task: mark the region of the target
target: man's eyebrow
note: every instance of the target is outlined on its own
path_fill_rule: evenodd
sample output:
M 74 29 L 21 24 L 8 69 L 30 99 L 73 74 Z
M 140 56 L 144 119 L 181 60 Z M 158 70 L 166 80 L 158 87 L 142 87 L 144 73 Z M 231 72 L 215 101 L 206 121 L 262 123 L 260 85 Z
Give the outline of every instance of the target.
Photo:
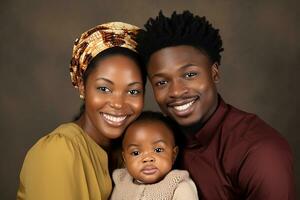
M 195 66 L 197 65 L 192 63 L 188 63 L 183 65 L 178 69 L 182 69 L 187 68 L 191 66 Z M 164 75 L 163 71 L 162 73 L 157 73 L 151 76 L 150 78 L 157 77 L 155 76 L 159 77 Z

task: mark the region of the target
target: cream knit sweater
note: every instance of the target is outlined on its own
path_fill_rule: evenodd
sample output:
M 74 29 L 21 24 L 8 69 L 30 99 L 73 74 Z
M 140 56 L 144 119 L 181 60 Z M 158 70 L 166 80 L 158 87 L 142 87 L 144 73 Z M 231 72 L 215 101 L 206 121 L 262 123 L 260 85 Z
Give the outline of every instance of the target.
M 113 174 L 113 179 L 115 183 L 115 187 L 112 194 L 111 200 L 196 200 L 198 199 L 196 187 L 194 183 L 189 177 L 188 172 L 183 170 L 173 170 L 168 173 L 164 179 L 157 183 L 153 184 L 137 184 L 133 182 L 133 179 L 126 169 L 116 169 Z

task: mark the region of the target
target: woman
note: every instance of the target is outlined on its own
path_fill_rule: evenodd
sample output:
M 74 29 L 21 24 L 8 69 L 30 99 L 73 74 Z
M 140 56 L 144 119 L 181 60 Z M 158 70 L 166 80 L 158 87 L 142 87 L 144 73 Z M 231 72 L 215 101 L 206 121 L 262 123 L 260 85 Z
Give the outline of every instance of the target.
M 76 121 L 61 125 L 48 135 L 40 139 L 27 153 L 20 176 L 20 184 L 16 199 L 45 200 L 77 200 L 95 199 L 99 200 L 108 199 L 112 189 L 108 160 L 108 154 L 111 150 L 113 141 L 121 136 L 124 130 L 142 112 L 146 75 L 142 68 L 138 56 L 135 52 L 135 43 L 132 38 L 137 34 L 138 28 L 129 24 L 118 22 L 114 22 L 97 26 L 82 34 L 80 38 L 75 41 L 70 70 L 73 85 L 79 90 L 80 98 L 84 100 L 84 109 Z

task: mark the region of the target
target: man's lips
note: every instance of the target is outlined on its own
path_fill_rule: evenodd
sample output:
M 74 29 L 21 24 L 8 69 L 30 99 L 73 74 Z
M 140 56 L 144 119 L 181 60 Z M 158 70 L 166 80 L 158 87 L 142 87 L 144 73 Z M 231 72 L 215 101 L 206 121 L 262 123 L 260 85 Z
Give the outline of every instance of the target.
M 199 99 L 199 97 L 197 96 L 195 97 L 186 99 L 172 102 L 173 103 L 169 103 L 168 106 L 169 107 L 173 108 L 175 111 L 179 112 L 183 112 L 189 109 L 195 101 Z

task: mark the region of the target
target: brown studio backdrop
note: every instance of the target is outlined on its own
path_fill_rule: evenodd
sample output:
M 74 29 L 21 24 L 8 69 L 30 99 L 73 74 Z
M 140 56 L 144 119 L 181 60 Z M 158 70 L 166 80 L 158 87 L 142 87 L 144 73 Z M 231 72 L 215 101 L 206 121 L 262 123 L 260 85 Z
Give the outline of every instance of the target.
M 289 142 L 294 152 L 297 190 L 300 190 L 299 135 L 299 121 L 298 113 L 300 106 L 300 96 L 298 87 L 300 42 L 298 38 L 300 34 L 299 13 L 299 3 L 295 1 L 272 1 L 268 2 L 254 1 L 184 1 L 176 0 L 170 1 L 146 0 L 116 1 L 57 1 L 13 1 L 1 2 L 0 13 L 1 26 L 0 31 L 1 44 L 0 49 L 1 94 L 0 98 L 1 116 L 0 150 L 1 154 L 0 175 L 1 179 L 0 190 L 0 199 L 15 199 L 15 195 L 18 185 L 18 176 L 26 151 L 42 136 L 50 132 L 60 123 L 70 121 L 79 110 L 80 102 L 77 92 L 72 87 L 69 76 L 68 67 L 73 41 L 82 32 L 98 24 L 110 21 L 123 21 L 142 26 L 149 16 L 156 16 L 160 8 L 168 15 L 174 10 L 180 11 L 188 9 L 199 15 L 205 15 L 215 27 L 219 28 L 222 36 L 225 50 L 220 68 L 221 72 L 221 80 L 219 88 L 224 99 L 228 102 L 242 109 L 256 113 L 280 132 Z M 158 110 L 149 86 L 146 95 L 146 109 Z

